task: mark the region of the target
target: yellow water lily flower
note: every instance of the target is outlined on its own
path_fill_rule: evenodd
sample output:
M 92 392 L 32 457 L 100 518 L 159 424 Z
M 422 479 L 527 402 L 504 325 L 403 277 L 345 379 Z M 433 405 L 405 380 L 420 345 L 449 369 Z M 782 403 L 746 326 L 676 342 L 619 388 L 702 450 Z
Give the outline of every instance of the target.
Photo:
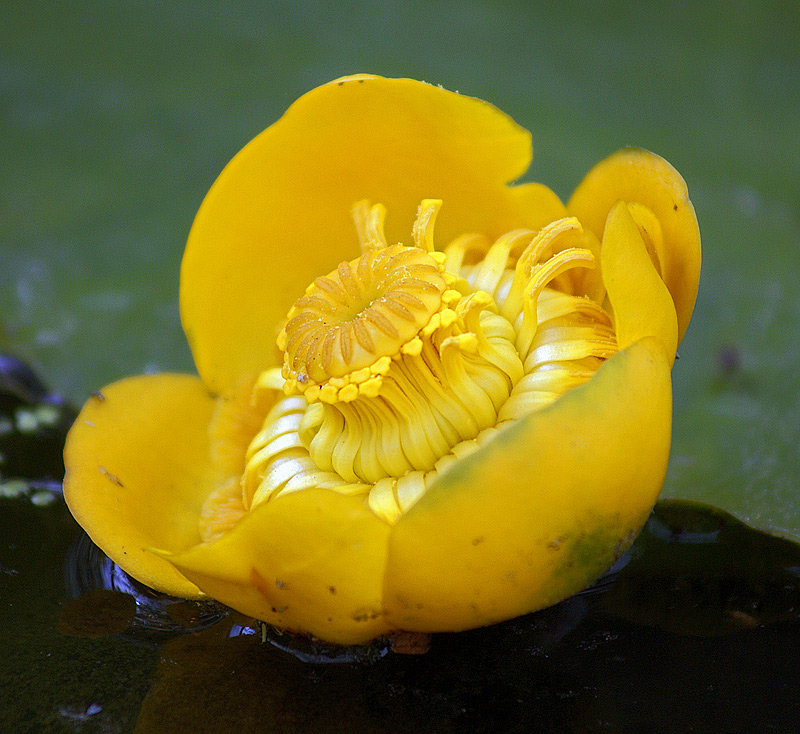
M 566 206 L 544 185 L 513 183 L 531 162 L 530 134 L 492 105 L 416 81 L 355 75 L 311 90 L 229 163 L 204 200 L 190 234 L 181 271 L 181 313 L 200 377 L 172 374 L 135 377 L 111 385 L 87 402 L 68 437 L 64 489 L 71 511 L 97 544 L 127 572 L 156 589 L 184 598 L 207 595 L 261 621 L 337 643 L 360 643 L 393 630 L 454 631 L 495 623 L 554 603 L 592 583 L 625 549 L 645 522 L 665 477 L 671 430 L 671 365 L 694 306 L 700 268 L 700 234 L 683 179 L 665 160 L 643 150 L 623 149 L 590 171 Z

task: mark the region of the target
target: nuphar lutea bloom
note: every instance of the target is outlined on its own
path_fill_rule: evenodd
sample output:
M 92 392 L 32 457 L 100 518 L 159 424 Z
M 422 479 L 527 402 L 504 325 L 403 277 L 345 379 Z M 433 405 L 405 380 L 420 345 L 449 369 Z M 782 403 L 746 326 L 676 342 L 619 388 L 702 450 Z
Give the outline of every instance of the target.
M 357 644 L 393 630 L 450 631 L 490 624 L 555 603 L 590 584 L 624 551 L 644 523 L 663 482 L 669 451 L 671 416 L 670 366 L 693 309 L 700 267 L 699 233 L 683 179 L 666 161 L 644 150 L 623 149 L 589 172 L 566 206 L 542 184 L 514 184 L 530 161 L 530 134 L 487 103 L 413 81 L 360 76 L 338 80 L 308 93 L 234 158 L 211 189 L 191 230 L 181 272 L 181 314 L 200 376 L 165 374 L 131 378 L 109 386 L 86 404 L 68 438 L 65 492 L 71 510 L 99 546 L 127 572 L 156 589 L 182 597 L 210 596 L 256 619 L 333 642 Z

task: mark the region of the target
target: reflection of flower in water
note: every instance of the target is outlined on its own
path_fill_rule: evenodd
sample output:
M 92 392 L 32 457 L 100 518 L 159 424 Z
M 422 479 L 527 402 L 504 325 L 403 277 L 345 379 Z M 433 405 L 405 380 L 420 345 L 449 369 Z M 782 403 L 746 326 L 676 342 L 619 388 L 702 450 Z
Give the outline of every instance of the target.
M 62 609 L 59 621 L 59 631 L 76 636 L 98 636 L 116 634 L 139 643 L 158 645 L 178 634 L 197 631 L 211 626 L 228 616 L 229 610 L 213 601 L 207 600 L 194 601 L 175 598 L 155 591 L 135 580 L 104 554 L 83 532 L 71 546 L 64 565 L 64 585 L 73 601 Z M 102 604 L 111 605 L 116 614 L 110 614 Z M 131 598 L 134 602 L 133 609 L 127 606 Z

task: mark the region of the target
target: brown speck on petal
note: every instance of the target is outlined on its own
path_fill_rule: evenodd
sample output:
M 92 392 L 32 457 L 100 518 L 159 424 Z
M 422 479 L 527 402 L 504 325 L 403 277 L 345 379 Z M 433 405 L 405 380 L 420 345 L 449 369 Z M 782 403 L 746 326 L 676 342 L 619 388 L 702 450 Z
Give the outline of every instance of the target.
M 111 482 L 119 487 L 124 487 L 124 486 L 120 479 L 115 475 L 110 473 L 106 468 L 101 466 L 99 468 L 100 472 L 106 476 Z

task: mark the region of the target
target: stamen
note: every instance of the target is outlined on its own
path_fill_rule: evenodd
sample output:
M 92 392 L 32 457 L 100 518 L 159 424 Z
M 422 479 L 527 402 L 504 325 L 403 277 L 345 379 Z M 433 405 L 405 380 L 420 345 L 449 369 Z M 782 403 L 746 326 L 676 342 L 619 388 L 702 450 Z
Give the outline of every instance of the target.
M 471 260 L 470 255 L 481 255 L 485 254 L 489 247 L 489 241 L 485 236 L 477 234 L 466 234 L 460 236 L 448 245 L 445 249 L 446 261 L 446 265 L 448 272 L 456 274 L 461 272 L 463 265 Z
M 491 442 L 505 426 L 551 404 L 564 393 L 586 382 L 617 348 L 611 319 L 600 303 L 605 296 L 599 276 L 586 276 L 594 266 L 598 245 L 575 219 L 558 220 L 537 233 L 522 229 L 505 234 L 492 244 L 482 235 L 462 235 L 441 252 L 434 251 L 434 223 L 442 202 L 432 199 L 421 202 L 412 234 L 415 247 L 387 244 L 384 232 L 385 207 L 358 201 L 352 211 L 363 255 L 313 282 L 291 308 L 277 344 L 285 352 L 282 370 L 266 370 L 256 382 L 253 395 L 282 393 L 247 448 L 239 506 L 230 485 L 223 486 L 210 506 L 229 519 L 281 494 L 318 488 L 361 497 L 376 515 L 393 524 L 423 496 L 430 484 L 467 456 Z M 652 256 L 658 260 L 658 236 L 644 212 L 638 212 L 637 224 L 651 234 Z M 206 533 L 215 536 L 217 525 L 206 519 Z
M 518 353 L 523 357 L 527 356 L 538 326 L 537 309 L 538 297 L 546 285 L 557 276 L 578 265 L 586 267 L 594 267 L 594 258 L 590 250 L 575 248 L 564 250 L 555 255 L 543 264 L 535 266 L 531 275 L 524 289 L 523 312 L 522 323 L 518 331 L 516 343 Z
M 433 252 L 435 248 L 433 240 L 433 230 L 437 214 L 442 205 L 442 200 L 438 199 L 425 199 L 421 203 L 418 209 L 417 217 L 413 227 L 412 233 L 414 241 L 416 247 L 427 252 Z
M 365 199 L 356 203 L 351 210 L 351 214 L 354 220 L 360 245 L 362 252 L 366 252 L 387 247 L 387 243 L 384 232 L 384 222 L 386 214 L 386 208 L 380 204 L 376 204 L 371 207 Z
M 574 238 L 582 233 L 580 223 L 574 218 L 566 218 L 549 224 L 537 233 L 523 252 L 516 264 L 512 283 L 501 307 L 501 313 L 510 321 L 514 322 L 523 308 L 524 294 L 525 287 L 530 278 L 533 268 L 552 257 L 556 249 L 560 250 L 570 246 L 581 246 L 581 242 Z
M 482 290 L 494 296 L 501 277 L 509 266 L 509 261 L 512 250 L 523 242 L 530 242 L 535 233 L 529 230 L 522 229 L 510 232 L 504 235 L 493 244 L 484 258 L 473 270 L 467 280 L 474 291 Z

